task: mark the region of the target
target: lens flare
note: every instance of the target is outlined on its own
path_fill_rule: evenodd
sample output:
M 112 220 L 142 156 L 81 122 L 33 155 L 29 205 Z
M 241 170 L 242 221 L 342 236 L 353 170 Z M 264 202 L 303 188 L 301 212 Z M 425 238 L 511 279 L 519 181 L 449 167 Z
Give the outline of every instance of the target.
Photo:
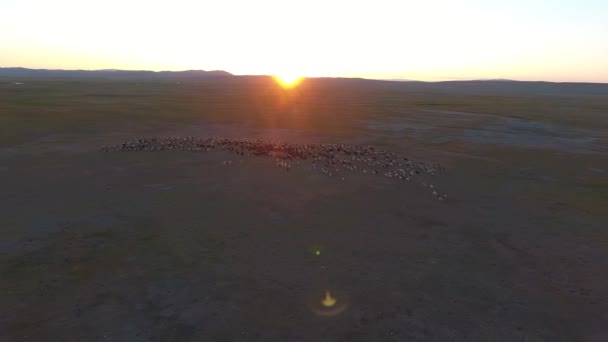
M 321 302 L 323 306 L 328 307 L 332 307 L 336 304 L 337 300 L 330 295 L 332 294 L 328 291 L 325 291 L 325 295 Z
M 334 316 L 338 315 L 343 312 L 348 308 L 349 304 L 349 298 L 344 293 L 340 292 L 325 290 L 322 296 L 314 296 L 310 298 L 309 305 L 312 311 L 321 316 Z

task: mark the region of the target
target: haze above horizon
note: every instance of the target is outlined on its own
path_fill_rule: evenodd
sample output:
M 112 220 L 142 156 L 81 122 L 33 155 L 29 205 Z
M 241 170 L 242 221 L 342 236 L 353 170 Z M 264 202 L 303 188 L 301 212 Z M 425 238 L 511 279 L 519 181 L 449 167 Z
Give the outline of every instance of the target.
M 312 0 L 287 2 L 275 0 L 248 1 L 232 0 L 213 2 L 186 0 L 167 2 L 134 0 L 126 3 L 117 0 L 95 1 L 58 0 L 51 2 L 39 0 L 0 0 L 0 66 L 55 69 L 226 70 L 235 74 L 284 74 L 310 76 L 359 77 L 381 79 L 413 79 L 430 81 L 464 79 L 505 79 L 590 82 L 608 82 L 608 2 L 596 0 L 567 1 L 563 0 L 514 1 L 479 0 L 447 1 L 341 1 L 325 2 Z

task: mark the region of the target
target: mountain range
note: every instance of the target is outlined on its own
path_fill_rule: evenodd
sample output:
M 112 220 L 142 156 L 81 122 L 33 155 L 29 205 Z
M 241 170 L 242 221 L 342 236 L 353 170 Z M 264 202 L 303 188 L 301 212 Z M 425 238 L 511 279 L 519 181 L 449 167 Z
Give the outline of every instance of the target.
M 216 70 L 212 71 L 195 70 L 177 71 L 161 71 L 157 72 L 153 71 L 137 70 L 117 70 L 113 69 L 95 70 L 69 70 L 47 69 L 30 69 L 18 67 L 12 68 L 0 68 L 0 77 L 38 78 L 45 78 L 49 77 L 58 78 L 100 78 L 123 79 L 190 79 L 231 77 L 233 75 L 225 71 Z

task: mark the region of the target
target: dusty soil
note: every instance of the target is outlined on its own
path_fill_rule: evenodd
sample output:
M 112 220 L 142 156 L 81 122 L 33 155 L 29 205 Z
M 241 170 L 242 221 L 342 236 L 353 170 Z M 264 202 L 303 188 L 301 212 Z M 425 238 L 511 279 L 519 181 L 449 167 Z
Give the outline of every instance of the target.
M 192 121 L 128 117 L 129 125 L 79 125 L 30 130 L 20 126 L 24 135 L 8 138 L 0 151 L 0 176 L 3 181 L 0 212 L 0 341 L 9 341 L 421 341 L 608 341 L 608 212 L 608 162 L 603 125 L 581 125 L 566 132 L 566 126 L 515 122 L 489 115 L 428 112 L 410 108 L 399 118 L 358 115 L 349 130 L 332 133 L 333 126 L 317 130 L 290 125 L 221 123 L 202 118 Z M 278 139 L 294 143 L 371 144 L 429 164 L 442 164 L 447 170 L 432 177 L 432 182 L 450 196 L 443 202 L 418 182 L 404 182 L 378 175 L 348 171 L 348 177 L 327 176 L 307 163 L 294 163 L 288 171 L 269 157 L 243 156 L 224 151 L 147 151 L 103 152 L 102 146 L 118 144 L 142 135 L 186 135 Z M 332 315 L 319 314 L 319 304 L 326 289 L 332 292 L 343 309 Z M 15 102 L 2 109 L 27 113 L 33 109 Z M 561 144 L 545 137 L 556 134 L 571 139 Z

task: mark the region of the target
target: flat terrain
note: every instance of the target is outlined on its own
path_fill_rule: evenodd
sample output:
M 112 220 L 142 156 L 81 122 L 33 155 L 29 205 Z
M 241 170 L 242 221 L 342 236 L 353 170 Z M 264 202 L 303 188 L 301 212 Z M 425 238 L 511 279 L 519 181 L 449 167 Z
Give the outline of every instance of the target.
M 311 78 L 288 92 L 266 77 L 228 77 L 205 81 L 0 78 L 0 341 L 608 341 L 608 86 L 537 84 L 509 82 L 451 82 L 435 84 Z M 102 151 L 103 146 L 116 146 L 139 137 L 218 137 L 309 144 L 371 145 L 428 165 L 440 164 L 445 170 L 411 183 L 359 170 L 342 171 L 330 176 L 306 161 L 292 161 L 289 171 L 267 156 L 241 155 L 222 150 Z M 319 304 L 326 289 L 333 293 L 342 312 L 324 316 Z M 442 201 L 432 194 L 431 184 L 449 196 Z

